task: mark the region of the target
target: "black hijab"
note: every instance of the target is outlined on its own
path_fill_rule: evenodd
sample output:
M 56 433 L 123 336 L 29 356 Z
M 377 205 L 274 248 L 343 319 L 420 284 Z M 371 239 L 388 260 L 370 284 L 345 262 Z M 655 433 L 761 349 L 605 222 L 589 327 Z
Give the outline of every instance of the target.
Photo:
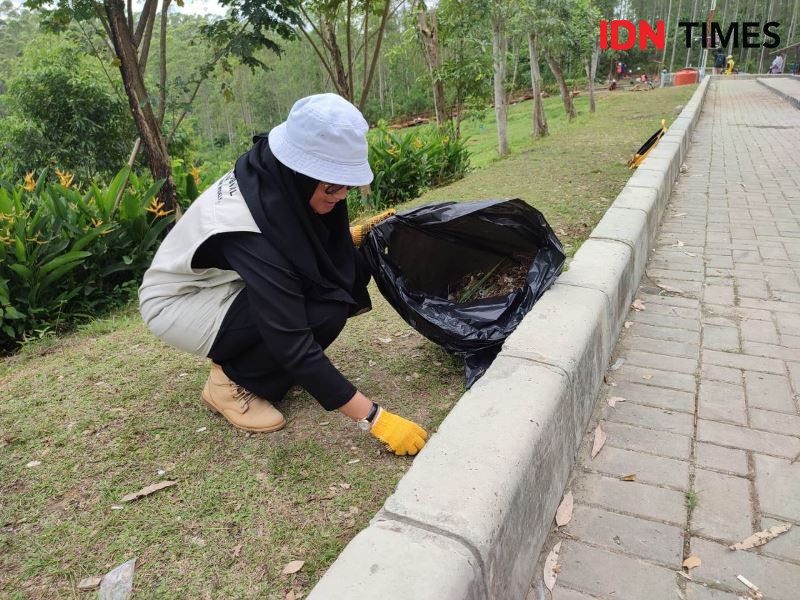
M 320 298 L 356 304 L 352 296 L 356 273 L 354 245 L 349 231 L 349 220 L 346 201 L 338 202 L 332 211 L 323 215 L 315 214 L 309 203 L 318 181 L 293 170 L 281 163 L 272 153 L 266 135 L 255 136 L 253 147 L 237 160 L 234 173 L 240 190 L 255 221 L 261 231 L 305 279 L 309 280 Z

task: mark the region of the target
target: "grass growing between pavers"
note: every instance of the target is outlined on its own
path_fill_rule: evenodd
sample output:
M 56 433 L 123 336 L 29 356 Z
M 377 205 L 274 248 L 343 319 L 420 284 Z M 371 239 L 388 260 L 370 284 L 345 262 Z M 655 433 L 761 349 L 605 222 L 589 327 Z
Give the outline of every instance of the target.
M 280 406 L 289 421 L 285 431 L 247 437 L 204 408 L 198 397 L 207 373 L 207 362 L 167 347 L 150 336 L 133 309 L 88 325 L 73 335 L 32 344 L 17 355 L 0 361 L 0 597 L 47 598 L 76 595 L 76 583 L 85 576 L 98 575 L 135 556 L 139 558 L 134 588 L 142 597 L 252 597 L 283 598 L 288 590 L 307 592 L 355 533 L 366 525 L 412 461 L 392 456 L 338 413 L 326 413 L 304 392 L 291 392 Z M 630 175 L 623 163 L 675 105 L 685 103 L 693 89 L 677 88 L 641 94 L 616 94 L 600 99 L 596 116 L 581 115 L 575 123 L 503 161 L 496 161 L 448 188 L 429 192 L 421 200 L 519 196 L 534 203 L 575 250 Z M 434 431 L 463 391 L 462 365 L 411 330 L 372 287 L 374 311 L 352 320 L 328 352 L 334 362 L 369 396 Z M 178 484 L 129 504 L 119 502 L 123 495 L 167 478 Z M 307 561 L 299 574 L 281 576 L 281 568 L 291 560 Z

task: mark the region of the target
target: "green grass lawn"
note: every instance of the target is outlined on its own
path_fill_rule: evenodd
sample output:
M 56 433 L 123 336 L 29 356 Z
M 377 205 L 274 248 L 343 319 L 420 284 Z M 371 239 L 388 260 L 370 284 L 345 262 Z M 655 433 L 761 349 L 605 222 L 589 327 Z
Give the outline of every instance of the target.
M 46 598 L 78 596 L 77 583 L 83 576 L 100 575 L 134 556 L 139 558 L 134 589 L 141 598 L 284 598 L 288 590 L 306 594 L 353 535 L 367 524 L 412 461 L 392 456 L 338 413 L 325 413 L 304 391 L 292 391 L 280 406 L 287 416 L 288 428 L 275 434 L 250 436 L 235 430 L 203 406 L 198 397 L 209 368 L 206 361 L 166 347 L 148 333 L 134 309 L 90 324 L 72 335 L 31 344 L 18 354 L 0 361 L 0 598 Z M 675 105 L 687 102 L 693 86 L 638 93 L 619 92 L 599 98 L 597 115 L 586 114 L 585 99 L 578 97 L 579 118 L 569 125 L 559 120 L 557 99 L 549 99 L 548 112 L 553 134 L 545 140 L 529 140 L 530 102 L 514 106 L 509 122 L 513 156 L 496 162 L 492 157 L 496 141 L 492 123 L 470 123 L 475 165 L 485 165 L 453 185 L 430 192 L 400 209 L 435 200 L 522 197 L 542 211 L 572 252 L 586 236 L 630 175 L 624 163 L 664 118 L 673 119 Z M 372 287 L 374 311 L 352 320 L 328 352 L 334 362 L 363 392 L 392 409 L 434 431 L 464 390 L 461 364 L 410 329 Z M 178 485 L 126 505 L 119 502 L 123 495 L 164 479 L 176 480 Z M 291 560 L 307 561 L 299 574 L 281 575 L 281 568 Z

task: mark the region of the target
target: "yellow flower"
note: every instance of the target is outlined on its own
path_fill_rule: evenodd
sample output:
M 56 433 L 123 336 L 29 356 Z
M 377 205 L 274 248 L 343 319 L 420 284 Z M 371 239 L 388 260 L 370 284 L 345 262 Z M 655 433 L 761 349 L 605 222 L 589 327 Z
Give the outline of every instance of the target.
M 387 151 L 391 156 L 396 157 L 399 153 L 398 149 L 394 146 L 391 146 L 391 147 L 387 149 Z
M 31 172 L 27 173 L 25 177 L 25 182 L 24 186 L 25 191 L 30 192 L 34 191 L 36 186 L 36 182 L 33 177 L 34 173 L 32 170 Z
M 194 179 L 196 184 L 199 184 L 200 180 L 200 175 L 201 171 L 198 167 L 194 166 L 188 170 L 188 172 Z
M 165 211 L 163 210 L 164 206 L 163 202 L 158 201 L 156 197 L 153 197 L 146 211 L 152 213 L 157 217 L 161 217 L 166 216 L 173 212 L 173 210 Z
M 96 227 L 100 227 L 103 223 L 104 222 L 100 219 L 98 219 L 92 218 L 91 220 L 93 227 L 98 228 Z
M 442 143 L 443 145 L 447 145 L 449 142 L 449 136 L 446 136 L 442 138 Z
M 414 147 L 418 150 L 421 148 L 422 148 L 423 144 L 419 138 L 415 138 L 415 139 L 413 143 Z
M 57 169 L 56 168 L 55 172 L 59 178 L 60 184 L 64 187 L 68 189 L 70 188 L 74 178 L 74 174 L 67 172 L 63 172 Z

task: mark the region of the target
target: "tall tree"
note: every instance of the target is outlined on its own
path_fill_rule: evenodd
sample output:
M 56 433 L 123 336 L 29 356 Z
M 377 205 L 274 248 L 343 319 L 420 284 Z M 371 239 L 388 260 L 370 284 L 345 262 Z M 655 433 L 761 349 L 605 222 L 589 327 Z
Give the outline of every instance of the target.
M 498 152 L 501 157 L 509 154 L 509 148 L 507 134 L 507 122 L 508 100 L 505 88 L 505 83 L 507 66 L 508 36 L 506 25 L 509 17 L 509 3 L 504 0 L 496 0 L 493 4 L 491 11 L 492 39 L 494 105 L 498 138 Z
M 533 137 L 542 137 L 547 136 L 549 132 L 543 107 L 542 88 L 542 81 L 539 64 L 539 60 L 538 44 L 535 33 L 528 31 L 528 40 L 532 86 L 533 100 L 532 104 L 533 118 Z
M 423 1 L 419 1 L 417 8 L 417 17 L 418 29 L 422 40 L 425 56 L 432 82 L 434 106 L 437 124 L 441 126 L 448 120 L 443 81 L 441 77 L 441 64 L 437 16 L 437 9 L 428 9 Z
M 404 0 L 397 0 L 393 8 L 391 0 L 364 0 L 357 2 L 350 0 L 305 0 L 296 2 L 304 20 L 297 30 L 309 43 L 328 74 L 338 94 L 345 98 L 363 110 L 371 87 L 389 17 L 402 6 Z M 360 63 L 359 56 L 363 53 L 364 66 L 361 76 L 361 85 L 359 90 L 356 80 Z M 370 31 L 370 15 L 378 18 L 378 26 Z M 339 39 L 344 28 L 344 40 Z M 341 46 L 344 41 L 344 55 Z M 354 49 L 354 43 L 359 45 Z
M 255 54 L 259 48 L 279 52 L 280 48 L 271 36 L 287 39 L 293 36 L 292 24 L 299 22 L 299 16 L 292 10 L 293 0 L 263 0 L 257 3 L 246 0 L 218 0 L 219 4 L 228 10 L 227 16 L 207 23 L 201 31 L 214 51 L 211 60 L 199 65 L 191 82 L 195 87 L 185 102 L 183 112 L 175 121 L 169 134 L 165 135 L 162 128 L 166 104 L 166 54 L 168 15 L 172 0 L 161 0 L 160 9 L 158 0 L 145 0 L 140 15 L 134 15 L 131 1 L 114 0 L 26 0 L 26 6 L 39 10 L 48 26 L 54 29 L 66 28 L 73 23 L 89 25 L 103 37 L 103 43 L 114 51 L 114 63 L 118 66 L 132 116 L 140 136 L 131 155 L 132 162 L 140 144 L 144 149 L 149 168 L 154 178 L 166 180 L 158 195 L 167 211 L 177 207 L 175 186 L 172 178 L 167 143 L 175 134 L 203 82 L 212 74 L 218 65 L 228 72 L 237 61 L 251 68 L 266 66 Z M 145 74 L 156 20 L 160 21 L 159 79 L 157 96 L 149 90 Z M 184 0 L 175 0 L 180 7 Z

